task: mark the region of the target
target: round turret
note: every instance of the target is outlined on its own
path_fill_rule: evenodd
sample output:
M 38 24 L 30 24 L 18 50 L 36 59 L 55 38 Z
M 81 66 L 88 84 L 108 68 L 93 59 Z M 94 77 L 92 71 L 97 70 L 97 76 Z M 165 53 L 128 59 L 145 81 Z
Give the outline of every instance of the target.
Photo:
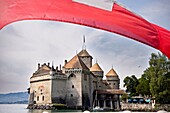
M 94 75 L 98 77 L 103 78 L 103 71 L 99 65 L 100 64 L 96 63 L 90 68 L 90 70 Z
M 106 75 L 106 79 L 109 84 L 111 89 L 119 89 L 120 80 L 119 77 L 113 68 L 111 68 L 111 69 Z
M 92 61 L 93 57 L 84 49 L 78 53 L 78 55 L 80 58 L 89 69 L 90 69 L 90 68 L 92 65 Z

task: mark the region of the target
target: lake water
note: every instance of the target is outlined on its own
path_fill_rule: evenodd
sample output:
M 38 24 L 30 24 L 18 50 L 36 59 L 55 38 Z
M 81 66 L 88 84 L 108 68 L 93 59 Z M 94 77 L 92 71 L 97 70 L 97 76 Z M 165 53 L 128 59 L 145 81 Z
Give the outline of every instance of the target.
M 58 113 L 59 111 L 55 111 L 53 110 L 54 111 L 50 110 L 30 110 L 26 109 L 27 105 L 25 104 L 0 104 L 0 113 L 42 113 L 46 111 L 46 113 Z M 60 111 L 60 112 L 60 113 L 64 112 L 62 113 L 71 113 L 65 110 L 64 111 Z M 157 113 L 155 112 L 139 112 L 142 113 Z M 72 111 L 72 113 L 74 112 L 81 113 L 83 112 L 79 111 Z M 120 112 L 113 112 L 116 113 L 122 113 Z M 99 112 L 102 113 L 107 113 L 105 112 Z M 133 112 L 136 113 L 138 112 Z M 97 113 L 96 111 L 95 113 Z

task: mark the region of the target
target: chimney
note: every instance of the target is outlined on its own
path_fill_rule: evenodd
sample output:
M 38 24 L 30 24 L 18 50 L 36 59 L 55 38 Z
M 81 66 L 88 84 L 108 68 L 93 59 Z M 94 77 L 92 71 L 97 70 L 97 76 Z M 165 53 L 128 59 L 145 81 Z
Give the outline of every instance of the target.
M 58 71 L 58 66 L 56 66 L 56 71 Z
M 40 69 L 40 63 L 38 63 L 38 69 Z
M 61 70 L 61 63 L 60 65 L 60 72 Z
M 65 60 L 65 64 L 67 64 L 67 60 Z
M 49 68 L 50 64 L 48 61 L 48 66 Z

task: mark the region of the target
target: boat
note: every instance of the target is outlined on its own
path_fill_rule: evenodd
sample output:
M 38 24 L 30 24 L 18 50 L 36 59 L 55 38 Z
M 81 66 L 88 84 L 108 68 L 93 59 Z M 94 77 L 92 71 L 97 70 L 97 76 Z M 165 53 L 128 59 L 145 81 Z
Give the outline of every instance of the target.
M 103 111 L 105 109 L 98 107 L 100 106 L 97 106 L 93 108 L 93 111 Z
M 95 104 L 96 100 L 97 102 L 97 90 L 96 93 L 95 99 L 93 103 L 93 106 L 92 111 L 95 111 L 93 112 L 98 111 L 104 111 L 104 108 L 101 108 L 101 107 L 97 105 L 96 107 Z

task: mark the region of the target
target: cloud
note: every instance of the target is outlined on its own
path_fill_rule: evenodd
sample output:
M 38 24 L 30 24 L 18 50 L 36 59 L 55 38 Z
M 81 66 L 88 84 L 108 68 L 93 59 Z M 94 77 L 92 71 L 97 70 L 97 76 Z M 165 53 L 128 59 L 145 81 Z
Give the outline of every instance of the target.
M 124 76 L 135 74 L 139 77 L 146 68 L 148 66 L 147 62 L 151 52 L 158 52 L 152 48 L 140 43 L 124 37 L 105 31 L 91 28 L 83 26 L 66 23 L 49 21 L 19 21 L 11 24 L 7 26 L 0 31 L 0 85 L 1 85 L 0 92 L 22 91 L 27 89 L 29 86 L 29 79 L 31 75 L 37 68 L 37 63 L 45 63 L 53 61 L 55 66 L 62 64 L 63 65 L 65 59 L 70 60 L 75 54 L 76 56 L 76 51 L 81 51 L 83 41 L 82 38 L 84 34 L 86 37 L 86 46 L 88 51 L 94 58 L 93 62 L 97 59 L 100 65 L 105 72 L 105 74 L 109 71 L 112 66 L 119 75 L 121 82 L 121 87 Z
M 140 11 L 139 11 L 143 17 L 150 21 L 151 22 L 155 23 L 156 24 L 160 25 L 165 28 L 170 30 L 170 22 L 169 24 L 170 16 L 170 1 L 168 0 L 156 0 L 155 2 L 155 0 L 151 2 L 147 2 L 147 4 L 140 8 Z
M 86 37 L 86 47 L 88 51 L 93 57 L 93 63 L 97 60 L 101 67 L 105 71 L 105 75 L 109 71 L 112 66 L 119 75 L 121 82 L 121 89 L 123 85 L 123 80 L 125 76 L 134 74 L 138 77 L 141 75 L 148 65 L 149 57 L 152 52 L 158 52 L 158 51 L 150 47 L 140 43 L 124 37 L 106 31 L 95 29 L 88 27 L 67 23 L 50 21 L 19 21 L 11 24 L 0 30 L 0 87 L 0 93 L 19 91 L 25 91 L 29 86 L 29 79 L 34 71 L 37 69 L 37 64 L 40 63 L 54 62 L 54 65 L 57 66 L 61 64 L 63 65 L 65 59 L 69 60 L 78 52 L 82 49 L 82 45 L 83 41 L 82 38 L 84 34 Z M 170 30 L 170 1 L 168 0 L 137 0 L 139 1 L 133 0 L 128 1 L 126 0 L 118 0 L 133 11 L 149 21 L 159 25 L 166 28 Z
M 100 34 L 100 36 L 96 37 L 92 37 L 97 40 L 91 42 L 90 44 L 91 52 L 94 58 L 94 63 L 96 59 L 101 67 L 105 72 L 105 74 L 110 70 L 112 66 L 118 74 L 120 78 L 121 82 L 121 89 L 123 86 L 123 80 L 126 76 L 135 75 L 138 77 L 140 77 L 144 70 L 148 67 L 148 63 L 150 55 L 153 52 L 158 52 L 157 50 L 153 49 L 153 48 L 138 42 L 115 34 L 106 33 L 104 34 Z
M 61 64 L 63 65 L 65 59 L 70 60 L 75 54 L 76 56 L 76 51 L 80 51 L 82 47 L 82 38 L 84 34 L 87 37 L 93 37 L 96 31 L 91 28 L 71 24 L 67 23 L 63 23 L 50 21 L 21 21 L 14 23 L 10 24 L 0 31 L 0 53 L 1 51 L 0 58 L 0 85 L 5 87 L 0 88 L 0 92 L 20 91 L 25 90 L 29 87 L 29 78 L 36 69 L 38 63 L 54 62 L 54 65 L 57 66 Z M 88 39 L 87 42 L 91 42 Z

